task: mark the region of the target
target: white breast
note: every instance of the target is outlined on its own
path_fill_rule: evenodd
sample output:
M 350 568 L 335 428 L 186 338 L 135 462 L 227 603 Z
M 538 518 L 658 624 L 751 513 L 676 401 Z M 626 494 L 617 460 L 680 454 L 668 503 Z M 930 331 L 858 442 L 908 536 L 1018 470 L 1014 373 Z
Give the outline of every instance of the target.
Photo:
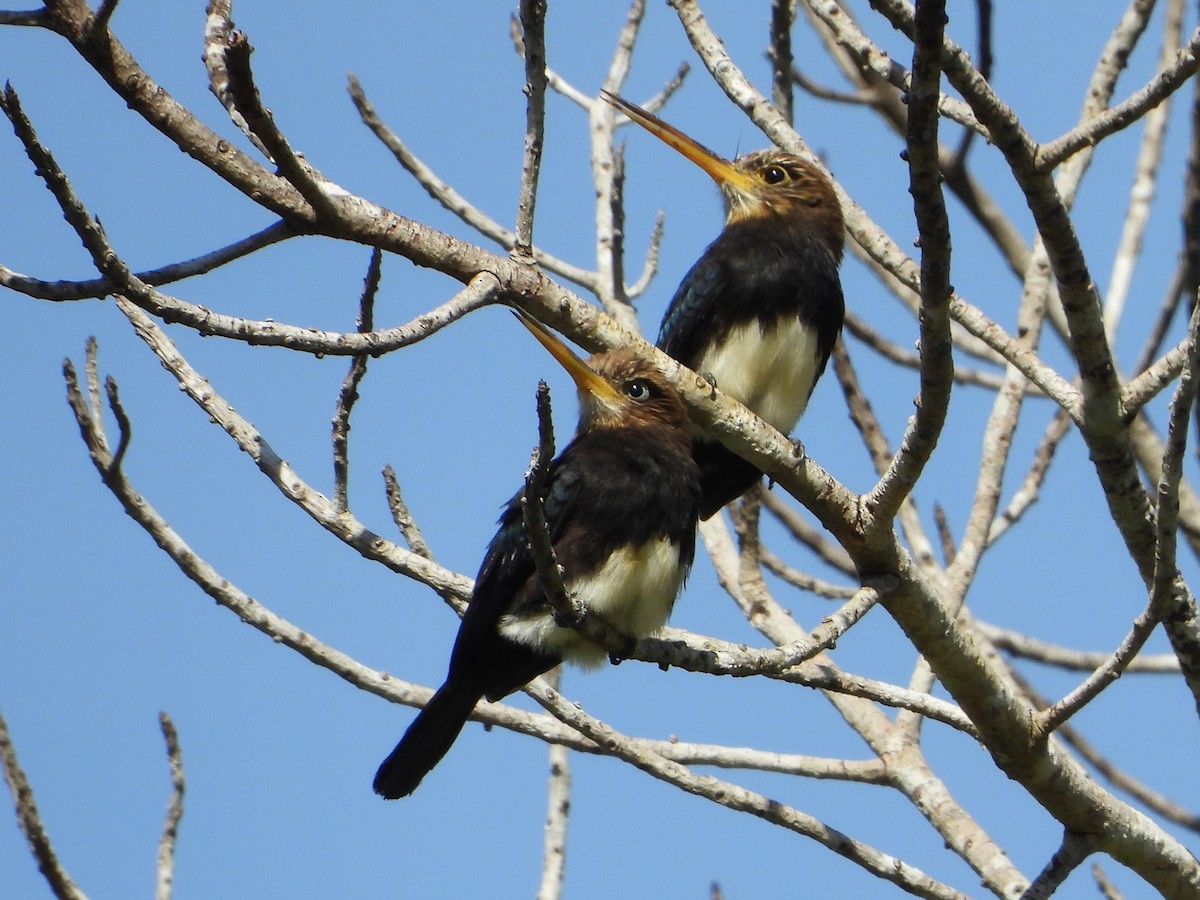
M 680 562 L 679 546 L 664 537 L 650 542 L 639 549 L 626 547 L 611 555 L 601 567 L 590 575 L 568 580 L 567 588 L 594 613 L 623 632 L 639 637 L 650 636 L 665 624 L 683 582 L 684 572 Z M 510 640 L 562 654 L 564 658 L 584 666 L 600 665 L 606 658 L 605 652 L 570 629 L 563 629 L 556 625 L 551 614 L 547 612 L 533 617 L 503 617 L 499 624 L 500 633 Z
M 763 333 L 756 321 L 731 329 L 725 340 L 705 353 L 695 371 L 713 375 L 720 390 L 734 397 L 785 435 L 793 429 L 805 409 L 817 371 L 818 359 L 816 331 L 795 318 Z

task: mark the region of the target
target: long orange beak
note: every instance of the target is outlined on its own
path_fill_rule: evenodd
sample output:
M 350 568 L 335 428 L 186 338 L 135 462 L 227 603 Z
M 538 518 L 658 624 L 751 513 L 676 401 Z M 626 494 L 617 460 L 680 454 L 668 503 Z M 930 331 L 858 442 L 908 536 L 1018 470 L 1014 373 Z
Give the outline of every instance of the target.
M 731 162 L 716 154 L 682 132 L 636 105 L 616 95 L 602 90 L 601 95 L 607 102 L 624 113 L 633 121 L 679 152 L 702 169 L 720 185 L 730 184 L 739 188 L 748 189 L 754 186 L 754 180 Z
M 518 309 L 511 309 L 514 315 L 567 371 L 581 392 L 586 391 L 600 398 L 615 401 L 621 400 L 623 395 L 611 384 L 592 370 L 546 327 L 523 311 Z

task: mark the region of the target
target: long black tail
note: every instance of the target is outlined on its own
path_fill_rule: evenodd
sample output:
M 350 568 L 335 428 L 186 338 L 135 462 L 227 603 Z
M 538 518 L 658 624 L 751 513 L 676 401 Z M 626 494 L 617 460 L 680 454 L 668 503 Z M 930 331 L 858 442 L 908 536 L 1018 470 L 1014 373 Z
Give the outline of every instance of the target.
M 475 690 L 470 686 L 456 685 L 448 682 L 441 687 L 413 721 L 398 744 L 380 766 L 374 778 L 373 787 L 376 793 L 387 799 L 397 799 L 411 794 L 422 780 L 448 752 L 482 695 L 482 690 Z
M 717 442 L 704 439 L 695 439 L 693 443 L 693 456 L 701 471 L 701 483 L 700 520 L 706 520 L 751 488 L 762 476 L 761 471 Z

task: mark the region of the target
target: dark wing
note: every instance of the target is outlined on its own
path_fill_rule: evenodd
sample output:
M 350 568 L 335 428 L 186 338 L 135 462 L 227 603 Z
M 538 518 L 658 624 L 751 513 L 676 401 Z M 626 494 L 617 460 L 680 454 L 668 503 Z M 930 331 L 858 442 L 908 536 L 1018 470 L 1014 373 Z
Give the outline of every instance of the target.
M 446 681 L 410 725 L 400 742 L 377 770 L 373 789 L 384 798 L 394 799 L 412 794 L 425 776 L 449 751 L 481 697 L 496 701 L 559 663 L 559 658 L 505 640 L 496 629 L 500 618 L 509 611 L 519 593 L 527 593 L 536 570 L 525 540 L 520 500 L 521 491 L 507 503 L 500 519 L 500 528 L 489 546 L 455 642 Z M 561 477 L 556 462 L 551 464 L 550 486 L 544 510 L 553 540 L 571 518 L 570 479 Z
M 817 330 L 822 370 L 843 323 L 844 305 L 836 258 L 816 238 L 801 229 L 765 231 L 761 223 L 745 222 L 728 225 L 682 280 L 662 320 L 656 345 L 676 360 L 694 369 L 710 342 L 719 340 L 733 327 L 756 319 L 766 326 L 784 316 L 801 316 Z
M 451 657 L 448 681 L 463 681 L 477 686 L 479 693 L 493 700 L 509 693 L 558 664 L 560 658 L 505 640 L 498 632 L 499 621 L 523 598 L 536 590 L 536 567 L 525 536 L 521 504 L 523 489 L 508 501 L 499 520 L 499 530 L 489 545 L 477 577 L 473 594 L 463 618 Z M 544 505 L 544 512 L 552 542 L 557 542 L 575 516 L 574 474 L 564 464 L 565 454 L 552 462 L 548 475 L 549 486 Z
M 720 307 L 721 298 L 727 291 L 729 284 L 729 268 L 726 263 L 727 255 L 721 252 L 721 237 L 707 248 L 682 280 L 666 311 L 662 320 L 656 346 L 673 358 L 690 367 L 694 367 L 704 351 L 704 339 L 711 335 L 710 324 Z
M 756 320 L 765 329 L 781 319 L 798 316 L 815 328 L 817 364 L 810 393 L 825 367 L 842 326 L 844 303 L 838 272 L 838 260 L 818 238 L 802 227 L 783 228 L 783 224 L 746 221 L 729 224 L 684 278 L 662 321 L 657 346 L 688 367 L 697 370 L 710 343 L 722 341 L 732 328 Z M 703 490 L 699 518 L 706 519 L 755 483 L 762 473 L 715 441 L 698 437 L 693 451 L 701 471 Z

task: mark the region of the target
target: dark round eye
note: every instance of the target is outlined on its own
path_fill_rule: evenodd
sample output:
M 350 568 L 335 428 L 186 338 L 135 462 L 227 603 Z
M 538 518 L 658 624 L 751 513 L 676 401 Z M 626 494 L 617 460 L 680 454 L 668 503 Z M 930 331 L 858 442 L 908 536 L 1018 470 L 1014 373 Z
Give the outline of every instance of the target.
M 766 183 L 774 185 L 782 182 L 786 179 L 787 174 L 784 168 L 778 165 L 771 165 L 764 170 L 763 176 Z
M 636 379 L 627 383 L 625 387 L 625 393 L 632 399 L 639 402 L 643 402 L 647 400 L 651 397 L 651 389 L 649 383 L 642 379 Z

